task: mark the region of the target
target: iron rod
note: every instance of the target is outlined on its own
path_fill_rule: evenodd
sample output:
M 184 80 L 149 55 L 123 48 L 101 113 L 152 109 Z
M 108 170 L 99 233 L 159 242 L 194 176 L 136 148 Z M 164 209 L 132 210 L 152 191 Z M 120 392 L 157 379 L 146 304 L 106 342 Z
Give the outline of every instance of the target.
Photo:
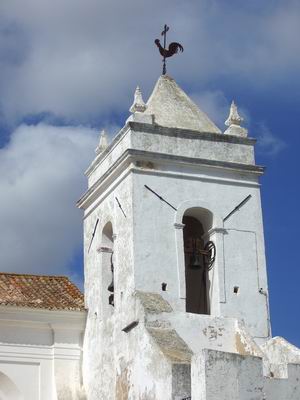
M 248 201 L 249 201 L 252 196 L 250 193 L 246 198 L 235 207 L 224 219 L 223 217 L 223 222 L 224 222 L 232 215 L 237 211 Z
M 144 185 L 146 189 L 147 189 L 160 199 L 162 201 L 169 205 L 173 210 L 177 211 L 177 209 L 167 201 L 161 196 L 149 187 L 146 185 Z
M 94 237 L 96 232 L 96 231 L 99 220 L 99 218 L 98 218 L 95 224 L 94 230 L 92 236 L 88 250 L 89 253 Z

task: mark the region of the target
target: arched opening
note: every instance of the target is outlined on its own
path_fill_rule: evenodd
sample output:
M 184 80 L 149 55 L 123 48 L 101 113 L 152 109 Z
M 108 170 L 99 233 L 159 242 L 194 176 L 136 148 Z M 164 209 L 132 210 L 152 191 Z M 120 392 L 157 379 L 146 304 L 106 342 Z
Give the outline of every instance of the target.
M 107 222 L 102 231 L 102 245 L 101 247 L 103 255 L 102 256 L 102 294 L 103 308 L 108 311 L 112 306 L 113 308 L 115 300 L 114 291 L 115 291 L 114 284 L 114 257 L 113 234 L 113 228 L 111 222 Z
M 23 396 L 21 394 L 19 390 L 12 380 L 6 375 L 4 373 L 0 372 L 0 400 L 23 400 Z
M 183 233 L 184 245 L 185 273 L 186 297 L 186 311 L 191 313 L 204 314 L 210 314 L 209 289 L 210 285 L 208 271 L 205 265 L 204 258 L 201 253 L 205 246 L 205 242 L 203 238 L 210 228 L 212 224 L 212 215 L 208 210 L 197 208 L 191 208 L 185 212 L 182 221 L 184 225 Z

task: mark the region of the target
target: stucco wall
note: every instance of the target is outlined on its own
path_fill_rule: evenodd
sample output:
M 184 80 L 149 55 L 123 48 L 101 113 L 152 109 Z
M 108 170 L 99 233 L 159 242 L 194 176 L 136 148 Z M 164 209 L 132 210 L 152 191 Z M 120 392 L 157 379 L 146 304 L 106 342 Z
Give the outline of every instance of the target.
M 237 365 L 241 365 L 241 388 L 234 392 L 230 384 L 225 392 L 249 400 L 247 388 L 257 377 L 264 382 L 262 361 L 251 356 L 266 357 L 257 344 L 265 342 L 270 338 L 268 294 L 259 179 L 263 170 L 254 165 L 253 140 L 203 134 L 198 136 L 194 132 L 171 130 L 155 126 L 131 123 L 123 129 L 108 148 L 98 157 L 88 170 L 89 188 L 78 204 L 84 209 L 85 289 L 86 304 L 89 310 L 84 347 L 84 379 L 88 400 L 103 398 L 120 399 L 173 399 L 190 395 L 191 379 L 194 392 L 193 398 L 209 400 L 219 370 L 210 372 L 210 362 L 203 363 L 202 351 L 206 348 L 225 351 L 233 383 L 237 376 Z M 185 274 L 182 218 L 187 209 L 196 209 L 206 229 L 204 240 L 214 240 L 217 250 L 216 262 L 209 274 L 209 291 L 211 316 L 189 314 L 185 312 Z M 113 258 L 114 274 L 114 307 L 108 304 L 107 277 L 111 274 L 109 259 Z M 103 241 L 102 232 L 108 222 L 112 223 L 113 239 L 109 245 Z M 151 309 L 156 295 L 167 301 L 170 308 Z M 249 201 L 224 222 L 223 219 L 243 200 L 250 195 Z M 148 190 L 145 184 L 173 206 L 168 205 Z M 196 378 L 205 372 L 207 387 Z M 226 385 L 226 365 L 219 365 Z M 198 364 L 193 361 L 190 377 L 190 358 L 193 353 Z M 246 357 L 238 360 L 230 353 L 242 354 Z M 137 293 L 145 293 L 146 304 Z M 91 245 L 92 236 L 97 223 L 96 233 Z M 249 383 L 247 371 L 252 371 Z
M 163 173 L 155 164 L 153 170 L 134 172 L 133 185 L 134 244 L 135 276 L 136 289 L 160 293 L 162 283 L 167 283 L 167 297 L 173 306 L 185 310 L 185 295 L 179 291 L 184 284 L 183 240 L 176 224 L 176 212 L 146 189 L 144 185 L 148 186 L 178 209 L 187 201 L 190 206 L 207 208 L 214 215 L 213 228 L 220 230 L 214 237 L 214 231 L 209 237 L 217 243 L 217 259 L 214 267 L 210 274 L 210 301 L 212 305 L 212 315 L 243 318 L 253 336 L 268 340 L 270 336 L 268 314 L 267 297 L 260 292 L 261 287 L 267 294 L 267 285 L 262 222 L 259 187 L 243 178 L 243 182 L 234 172 L 221 179 L 216 170 L 214 178 L 203 168 L 195 172 L 189 166 L 172 177 L 172 166 L 168 165 L 169 173 Z M 220 221 L 250 194 L 252 196 L 248 203 L 229 219 L 224 225 Z M 238 293 L 234 293 L 235 285 L 239 288 Z
M 243 356 L 211 350 L 204 350 L 202 353 L 194 357 L 192 363 L 192 398 L 200 400 L 265 400 L 269 399 L 276 400 L 297 400 L 300 396 L 299 376 L 300 370 L 300 365 L 289 365 L 289 374 L 287 379 L 277 379 L 263 376 L 263 369 L 261 357 Z
M 4 399 L 13 400 L 85 400 L 85 395 L 82 385 L 81 363 L 82 359 L 82 339 L 85 326 L 85 312 L 51 311 L 2 306 L 0 312 L 0 374 L 6 378 L 0 381 L 0 394 L 3 393 Z M 11 381 L 11 386 L 16 388 L 8 390 L 5 381 Z

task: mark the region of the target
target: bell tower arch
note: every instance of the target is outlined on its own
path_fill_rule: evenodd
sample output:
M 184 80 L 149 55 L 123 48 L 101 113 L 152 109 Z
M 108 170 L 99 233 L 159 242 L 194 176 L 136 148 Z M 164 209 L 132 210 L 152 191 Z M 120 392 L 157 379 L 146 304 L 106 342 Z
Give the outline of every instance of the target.
M 210 286 L 209 271 L 207 262 L 210 254 L 205 254 L 205 246 L 208 235 L 207 233 L 212 224 L 212 215 L 209 211 L 202 208 L 193 207 L 186 210 L 182 218 L 183 228 L 183 239 L 184 261 L 185 277 L 186 311 L 199 314 L 210 314 Z
M 187 215 L 183 217 L 184 230 L 183 228 L 184 245 L 185 267 L 186 300 L 186 311 L 189 312 L 201 314 L 209 314 L 208 282 L 208 277 L 200 250 L 204 248 L 204 243 L 202 237 L 204 233 L 203 227 L 200 221 L 193 216 Z
M 101 243 L 102 244 L 101 249 L 102 256 L 101 265 L 101 271 L 102 275 L 101 286 L 103 318 L 111 315 L 112 311 L 112 307 L 114 307 L 114 248 L 114 240 L 113 227 L 111 222 L 109 220 L 104 226 L 102 230 Z

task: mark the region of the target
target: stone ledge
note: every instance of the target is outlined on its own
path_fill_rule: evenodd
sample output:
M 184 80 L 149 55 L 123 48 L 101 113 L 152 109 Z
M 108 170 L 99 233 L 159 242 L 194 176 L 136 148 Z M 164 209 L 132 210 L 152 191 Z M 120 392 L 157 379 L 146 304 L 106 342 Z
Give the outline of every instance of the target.
M 101 163 L 123 137 L 125 135 L 131 130 L 135 132 L 143 132 L 152 134 L 191 139 L 198 140 L 204 140 L 216 142 L 223 142 L 248 145 L 252 146 L 258 141 L 254 138 L 237 137 L 237 136 L 219 133 L 202 132 L 179 128 L 170 128 L 148 123 L 144 123 L 132 121 L 128 121 L 125 125 L 114 137 L 112 141 L 102 153 L 98 155 L 85 172 L 85 176 L 89 177 L 94 169 Z
M 136 132 L 140 131 L 148 133 L 169 136 L 192 139 L 197 140 L 205 140 L 217 142 L 223 142 L 240 144 L 251 145 L 255 144 L 257 140 L 254 138 L 237 137 L 237 136 L 227 134 L 225 135 L 221 133 L 200 132 L 195 130 L 191 130 L 179 128 L 173 128 L 165 127 L 153 124 L 149 124 L 137 122 L 129 121 L 128 125 L 132 130 Z
M 174 329 L 147 328 L 147 330 L 158 346 L 164 355 L 173 363 L 179 363 L 190 364 L 192 355 L 193 354 L 185 342 L 181 338 Z
M 169 313 L 173 311 L 173 310 L 169 303 L 165 300 L 163 298 L 160 294 L 147 292 L 137 291 L 136 292 L 136 296 L 141 302 L 144 309 L 146 313 L 151 314 L 159 314 L 165 312 Z

